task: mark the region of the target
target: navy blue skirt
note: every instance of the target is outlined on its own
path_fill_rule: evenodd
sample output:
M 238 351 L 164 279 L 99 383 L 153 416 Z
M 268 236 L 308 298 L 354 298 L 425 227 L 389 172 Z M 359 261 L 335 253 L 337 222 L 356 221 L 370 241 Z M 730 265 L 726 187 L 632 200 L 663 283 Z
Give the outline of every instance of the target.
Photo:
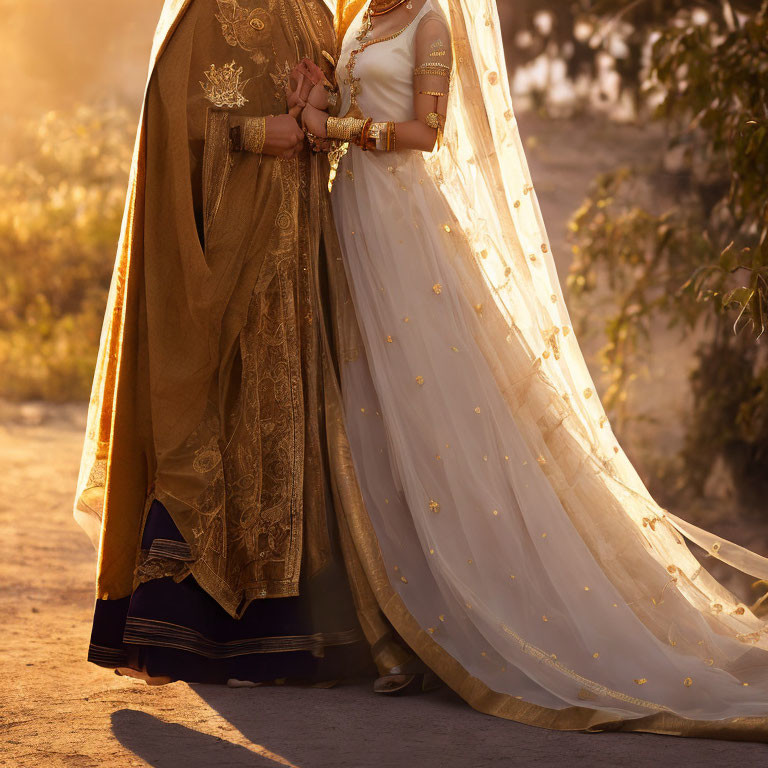
M 301 578 L 299 596 L 254 600 L 239 620 L 233 618 L 189 576 L 177 583 L 169 576 L 140 584 L 131 596 L 118 600 L 97 600 L 88 659 L 94 663 L 108 668 L 127 667 L 145 671 L 152 676 L 165 676 L 189 682 L 223 683 L 232 678 L 255 682 L 282 680 L 312 683 L 375 673 L 370 652 L 359 625 L 337 545 L 327 567 L 310 579 Z M 184 542 L 165 507 L 156 500 L 150 508 L 142 537 L 142 549 L 149 549 L 155 539 Z

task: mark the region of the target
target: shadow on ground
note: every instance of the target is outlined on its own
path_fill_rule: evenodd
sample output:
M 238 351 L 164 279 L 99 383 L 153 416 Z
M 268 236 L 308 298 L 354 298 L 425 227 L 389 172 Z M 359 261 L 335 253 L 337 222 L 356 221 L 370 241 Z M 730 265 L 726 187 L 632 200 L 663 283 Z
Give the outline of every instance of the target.
M 117 710 L 112 717 L 114 735 L 127 748 L 155 768 L 238 768 L 282 765 L 297 768 L 481 768 L 485 766 L 532 766 L 544 768 L 575 766 L 636 768 L 696 764 L 698 768 L 725 768 L 764 764 L 768 759 L 768 746 L 634 734 L 587 734 L 544 731 L 476 713 L 447 689 L 421 697 L 385 698 L 373 694 L 367 681 L 325 690 L 285 687 L 234 690 L 215 686 L 193 686 L 196 693 L 214 710 L 245 737 L 239 744 L 129 709 Z

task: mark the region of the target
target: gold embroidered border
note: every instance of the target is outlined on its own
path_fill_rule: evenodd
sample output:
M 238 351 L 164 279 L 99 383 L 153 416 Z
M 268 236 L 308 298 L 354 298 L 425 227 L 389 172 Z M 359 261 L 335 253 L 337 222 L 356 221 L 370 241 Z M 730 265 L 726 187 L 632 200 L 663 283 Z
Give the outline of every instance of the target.
M 123 666 L 127 660 L 127 654 L 125 650 L 106 647 L 91 643 L 89 649 L 87 659 L 90 663 L 96 664 L 100 666 L 114 667 Z
M 508 627 L 502 624 L 501 627 L 505 633 L 511 637 L 522 651 L 550 667 L 578 682 L 585 688 L 593 693 L 644 708 L 650 709 L 656 712 L 662 711 L 671 712 L 668 707 L 613 690 L 595 681 L 589 679 L 570 669 L 542 650 L 525 640 Z
M 149 557 L 163 557 L 178 560 L 190 560 L 194 559 L 190 545 L 186 542 L 166 539 L 155 539 L 152 544 L 148 552 Z
M 134 617 L 129 617 L 126 623 L 123 639 L 125 643 L 174 648 L 195 653 L 210 659 L 221 659 L 253 654 L 279 653 L 293 651 L 318 651 L 325 647 L 355 644 L 363 639 L 362 633 L 356 629 L 326 633 L 316 633 L 311 635 L 277 636 L 222 642 L 215 641 L 192 629 L 173 623 Z

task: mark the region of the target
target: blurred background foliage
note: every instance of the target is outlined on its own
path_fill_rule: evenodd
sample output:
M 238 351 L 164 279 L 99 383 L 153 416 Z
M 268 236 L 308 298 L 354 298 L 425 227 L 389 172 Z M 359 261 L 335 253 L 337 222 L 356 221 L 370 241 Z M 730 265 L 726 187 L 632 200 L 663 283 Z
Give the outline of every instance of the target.
M 700 493 L 713 466 L 724 462 L 744 506 L 757 506 L 768 490 L 768 368 L 763 337 L 768 280 L 768 24 L 766 3 L 747 0 L 498 0 L 508 61 L 518 104 L 546 116 L 598 114 L 644 126 L 654 124 L 664 139 L 653 153 L 598 177 L 570 224 L 573 258 L 567 287 L 576 326 L 601 338 L 602 391 L 613 425 L 621 439 L 644 414 L 635 401 L 658 335 L 678 332 L 681 346 L 695 348 L 682 451 L 659 462 L 646 477 L 665 504 Z M 0 116 L 0 128 L 7 139 L 0 148 L 0 398 L 70 400 L 87 399 L 119 228 L 132 143 L 152 28 L 162 0 L 146 0 L 95 6 L 88 0 L 70 0 L 71 13 L 49 22 L 57 7 L 51 0 L 0 1 L 5 20 L 0 42 L 8 53 L 0 92 L 11 107 Z
M 607 285 L 611 307 L 604 322 L 605 343 L 600 354 L 610 373 L 604 400 L 618 430 L 631 415 L 628 395 L 652 347 L 653 333 L 659 322 L 679 331 L 681 344 L 697 342 L 691 381 L 691 405 L 675 484 L 667 471 L 664 488 L 699 492 L 719 460 L 726 467 L 741 505 L 754 509 L 761 507 L 768 491 L 768 365 L 764 337 L 768 317 L 768 3 L 620 3 L 603 0 L 595 5 L 595 12 L 610 12 L 632 26 L 630 56 L 641 75 L 636 78 L 622 68 L 628 87 L 634 89 L 639 118 L 664 122 L 667 141 L 653 162 L 601 175 L 571 223 L 574 257 L 568 283 L 573 300 L 587 299 Z M 646 41 L 637 35 L 641 24 Z
M 69 400 L 88 397 L 115 249 L 119 233 L 131 154 L 132 118 L 121 108 L 93 110 L 82 106 L 66 114 L 48 113 L 41 121 L 26 125 L 20 131 L 17 161 L 0 169 L 0 384 L 0 395 L 13 399 Z

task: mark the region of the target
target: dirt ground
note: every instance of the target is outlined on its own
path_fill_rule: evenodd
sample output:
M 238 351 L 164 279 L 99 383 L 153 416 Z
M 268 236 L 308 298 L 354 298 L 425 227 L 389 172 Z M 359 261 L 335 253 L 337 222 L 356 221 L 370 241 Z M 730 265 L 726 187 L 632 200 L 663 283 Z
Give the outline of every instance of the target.
M 618 766 L 630 768 L 697 764 L 700 768 L 757 766 L 768 763 L 768 745 L 686 740 L 655 736 L 570 734 L 543 731 L 477 714 L 446 689 L 423 697 L 381 700 L 364 680 L 327 690 L 282 687 L 242 690 L 179 683 L 157 689 L 121 678 L 85 662 L 93 599 L 94 552 L 70 517 L 85 418 L 85 406 L 0 405 L 0 463 L 3 480 L 0 510 L 0 765 L 16 768 L 82 768 L 140 766 L 163 768 L 239 768 L 243 766 L 293 766 L 297 768 L 376 768 L 518 766 Z M 563 123 L 531 149 L 531 162 L 556 253 L 565 254 L 563 242 L 567 214 L 576 207 L 592 174 L 655 140 L 629 128 L 604 135 L 598 125 L 585 132 Z M 672 378 L 658 384 L 674 422 L 681 398 L 668 397 L 672 380 L 681 394 L 679 350 L 660 351 L 656 367 Z M 523 134 L 541 134 L 544 126 L 534 120 L 523 122 Z

